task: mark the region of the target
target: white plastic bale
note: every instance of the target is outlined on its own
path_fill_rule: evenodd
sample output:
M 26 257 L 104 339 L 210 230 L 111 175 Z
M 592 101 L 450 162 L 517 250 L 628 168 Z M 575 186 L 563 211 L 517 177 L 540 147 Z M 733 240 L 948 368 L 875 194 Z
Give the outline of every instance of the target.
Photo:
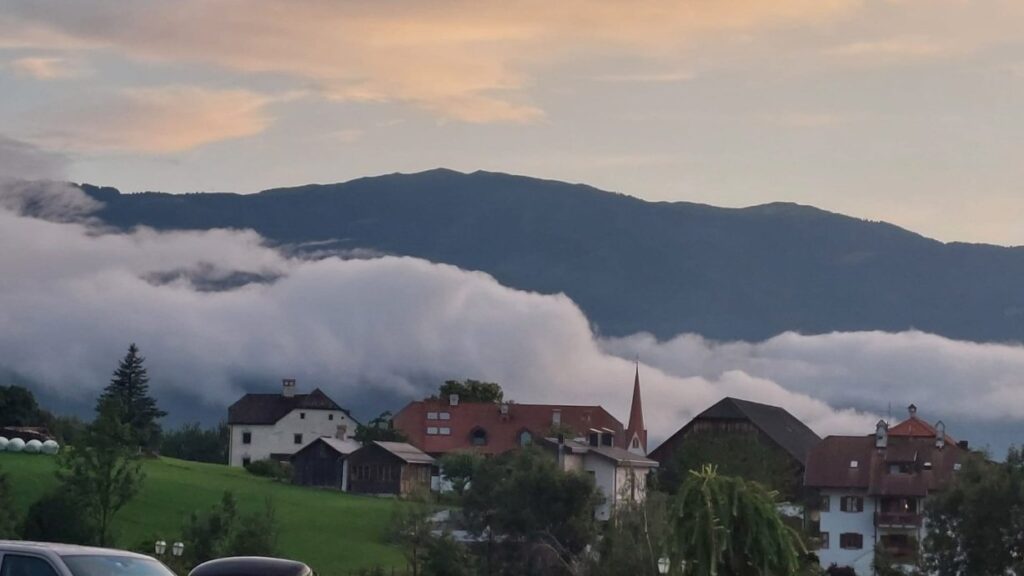
M 7 452 L 22 452 L 25 447 L 25 442 L 20 438 L 14 438 L 9 441 L 7 448 Z
M 0 436 L 0 451 L 5 451 L 9 443 L 9 440 L 5 437 Z
M 46 455 L 56 455 L 59 451 L 59 445 L 56 441 L 52 440 L 48 440 L 42 443 L 42 453 Z
M 41 453 L 42 447 L 42 442 L 35 439 L 31 439 L 25 444 L 24 451 L 31 454 L 37 454 Z

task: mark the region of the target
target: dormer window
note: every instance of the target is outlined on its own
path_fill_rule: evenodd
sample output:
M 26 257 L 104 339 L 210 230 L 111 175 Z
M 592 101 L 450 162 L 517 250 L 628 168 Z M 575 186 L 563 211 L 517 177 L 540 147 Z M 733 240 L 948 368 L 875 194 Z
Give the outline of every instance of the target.
M 522 447 L 529 446 L 532 442 L 532 435 L 529 430 L 522 430 L 518 435 L 517 439 L 517 443 Z
M 471 437 L 471 444 L 475 446 L 483 446 L 487 444 L 487 432 L 482 428 L 477 427 L 473 429 L 470 435 Z
M 300 412 L 300 419 L 305 419 L 306 417 L 306 413 L 302 412 Z

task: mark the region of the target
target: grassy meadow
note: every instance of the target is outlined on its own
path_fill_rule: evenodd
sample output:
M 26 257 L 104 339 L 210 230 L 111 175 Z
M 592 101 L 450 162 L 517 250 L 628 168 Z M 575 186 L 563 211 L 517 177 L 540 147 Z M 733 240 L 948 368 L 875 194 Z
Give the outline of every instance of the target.
M 119 547 L 132 547 L 161 538 L 170 542 L 178 539 L 184 522 L 191 512 L 208 510 L 218 503 L 226 490 L 231 490 L 237 498 L 240 512 L 260 511 L 268 498 L 273 502 L 280 530 L 278 545 L 280 555 L 309 563 L 321 576 L 346 576 L 360 568 L 375 566 L 401 567 L 405 564 L 400 550 L 384 543 L 384 534 L 398 501 L 293 486 L 253 476 L 242 470 L 219 465 L 197 463 L 165 458 L 147 460 L 144 465 L 146 477 L 141 492 L 117 517 L 115 529 Z M 0 452 L 0 470 L 8 474 L 16 503 L 22 513 L 38 498 L 56 485 L 54 457 Z

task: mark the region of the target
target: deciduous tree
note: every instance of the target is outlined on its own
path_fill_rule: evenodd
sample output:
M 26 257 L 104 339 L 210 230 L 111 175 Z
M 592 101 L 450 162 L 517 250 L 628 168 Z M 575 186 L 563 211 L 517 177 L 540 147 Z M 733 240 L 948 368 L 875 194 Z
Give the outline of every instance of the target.
M 134 448 L 135 437 L 129 425 L 125 423 L 121 405 L 115 398 L 101 404 L 96 420 L 89 426 L 82 439 L 76 446 L 62 451 L 58 457 L 59 466 L 57 474 L 64 491 L 76 500 L 95 522 L 97 543 L 102 546 L 110 545 L 112 539 L 111 530 L 113 518 L 139 491 L 144 476 Z
M 796 574 L 800 568 L 799 558 L 803 550 L 798 534 L 784 523 L 776 508 L 776 495 L 759 484 L 741 479 L 718 475 L 714 467 L 707 465 L 699 471 L 691 471 L 675 496 L 672 543 L 670 549 L 671 573 L 698 576 L 731 576 Z

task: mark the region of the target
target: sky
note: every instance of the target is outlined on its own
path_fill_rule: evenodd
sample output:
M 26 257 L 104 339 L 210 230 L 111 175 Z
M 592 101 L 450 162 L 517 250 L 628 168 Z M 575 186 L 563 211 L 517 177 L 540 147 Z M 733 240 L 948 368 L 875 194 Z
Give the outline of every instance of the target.
M 567 0 L 392 2 L 185 0 L 128 3 L 112 0 L 0 2 L 0 136 L 63 159 L 66 178 L 132 190 L 251 192 L 267 188 L 445 167 L 466 171 L 485 169 L 584 183 L 657 201 L 685 200 L 733 207 L 786 200 L 896 224 L 941 240 L 1024 245 L 1023 163 L 1018 159 L 1024 114 L 1020 105 L 1024 82 L 1024 4 L 1011 0 L 716 0 L 625 2 Z

